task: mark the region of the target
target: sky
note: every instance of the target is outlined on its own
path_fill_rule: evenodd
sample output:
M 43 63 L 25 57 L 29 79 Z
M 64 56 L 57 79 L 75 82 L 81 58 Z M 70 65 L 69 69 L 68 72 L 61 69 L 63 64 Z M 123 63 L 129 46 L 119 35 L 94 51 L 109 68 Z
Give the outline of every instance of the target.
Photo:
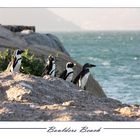
M 51 11 L 68 20 L 73 21 L 73 23 L 77 24 L 77 25 L 86 30 L 140 30 L 140 8 L 64 8 L 58 9 L 60 8 L 53 8 L 55 9 L 50 9 Z
M 109 30 L 140 30 L 140 8 L 0 8 L 0 24 L 4 24 L 25 25 L 34 25 L 36 26 L 38 31 L 80 31 Z

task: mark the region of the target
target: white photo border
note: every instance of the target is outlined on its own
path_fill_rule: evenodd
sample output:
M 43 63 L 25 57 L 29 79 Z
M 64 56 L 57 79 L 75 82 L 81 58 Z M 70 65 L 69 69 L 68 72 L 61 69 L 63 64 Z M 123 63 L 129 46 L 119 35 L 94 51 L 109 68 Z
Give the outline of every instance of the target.
M 81 139 L 87 139 L 91 138 L 95 140 L 101 140 L 105 139 L 112 140 L 124 139 L 129 140 L 136 139 L 139 137 L 140 129 L 140 122 L 0 122 L 0 138 L 3 139 L 8 140 L 6 139 L 22 140 L 29 139 L 36 140 L 41 139 L 39 140 L 50 139 L 60 139 L 62 140 L 67 138 L 74 139 L 80 138 Z M 80 7 L 78 8 L 85 7 L 140 7 L 140 1 L 138 0 L 25 0 L 23 1 L 19 0 L 0 0 L 0 7 Z M 58 129 L 62 129 L 66 127 L 69 127 L 77 130 L 77 132 L 76 133 L 70 132 L 56 132 L 48 133 L 47 131 L 49 127 L 55 127 Z M 81 133 L 78 131 L 81 127 L 83 127 L 86 126 L 90 129 L 94 129 L 93 130 L 101 128 L 101 131 L 100 131 L 96 133 L 93 132 Z
M 140 1 L 138 0 L 22 0 L 24 1 L 18 0 L 0 0 L 0 7 L 140 7 Z

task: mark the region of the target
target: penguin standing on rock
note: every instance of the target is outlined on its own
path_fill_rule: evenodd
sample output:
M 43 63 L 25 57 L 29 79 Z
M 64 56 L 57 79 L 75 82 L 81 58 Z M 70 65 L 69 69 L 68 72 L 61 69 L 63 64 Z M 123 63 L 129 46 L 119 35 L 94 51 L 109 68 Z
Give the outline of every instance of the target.
M 90 74 L 89 68 L 96 67 L 96 65 L 91 64 L 87 63 L 85 64 L 84 65 L 81 72 L 78 74 L 76 78 L 75 78 L 73 83 L 76 84 L 81 88 L 85 90 L 86 88 L 86 84 L 88 80 L 88 78 Z
M 9 64 L 7 68 L 7 70 L 10 69 L 10 72 L 14 73 L 15 72 L 19 72 L 20 67 L 21 65 L 22 58 L 21 54 L 25 51 L 18 49 L 14 51 L 14 58 Z
M 47 61 L 47 63 L 43 71 L 43 74 L 41 75 L 50 75 L 54 77 L 55 77 L 56 69 L 55 59 L 54 56 L 50 55 L 49 54 Z
M 72 82 L 73 76 L 73 67 L 77 64 L 71 63 L 73 62 L 68 62 L 66 65 L 66 69 L 60 74 L 60 78 L 61 78 L 67 81 Z

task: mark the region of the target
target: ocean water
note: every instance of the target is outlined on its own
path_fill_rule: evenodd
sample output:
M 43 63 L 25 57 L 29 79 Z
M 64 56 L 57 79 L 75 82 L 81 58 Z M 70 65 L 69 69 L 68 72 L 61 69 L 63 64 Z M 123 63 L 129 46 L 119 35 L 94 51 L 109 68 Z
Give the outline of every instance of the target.
M 72 58 L 79 62 L 81 64 L 83 64 L 87 62 L 98 65 L 95 69 L 90 69 L 92 74 L 102 87 L 105 92 L 107 96 L 116 99 L 118 99 L 124 103 L 136 104 L 140 104 L 140 32 L 133 31 L 131 32 L 125 32 L 121 31 L 123 32 L 83 32 L 61 33 L 54 33 L 57 35 L 64 45 L 67 51 L 68 51 Z

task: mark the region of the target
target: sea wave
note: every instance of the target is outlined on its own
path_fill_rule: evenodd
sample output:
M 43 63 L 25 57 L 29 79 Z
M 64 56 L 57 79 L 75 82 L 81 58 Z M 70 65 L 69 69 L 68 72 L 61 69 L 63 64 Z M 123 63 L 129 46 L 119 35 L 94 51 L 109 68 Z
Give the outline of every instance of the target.
M 132 77 L 136 79 L 140 79 L 140 75 L 132 75 Z
M 107 66 L 111 66 L 111 62 L 109 61 L 104 61 L 103 60 L 102 65 Z

